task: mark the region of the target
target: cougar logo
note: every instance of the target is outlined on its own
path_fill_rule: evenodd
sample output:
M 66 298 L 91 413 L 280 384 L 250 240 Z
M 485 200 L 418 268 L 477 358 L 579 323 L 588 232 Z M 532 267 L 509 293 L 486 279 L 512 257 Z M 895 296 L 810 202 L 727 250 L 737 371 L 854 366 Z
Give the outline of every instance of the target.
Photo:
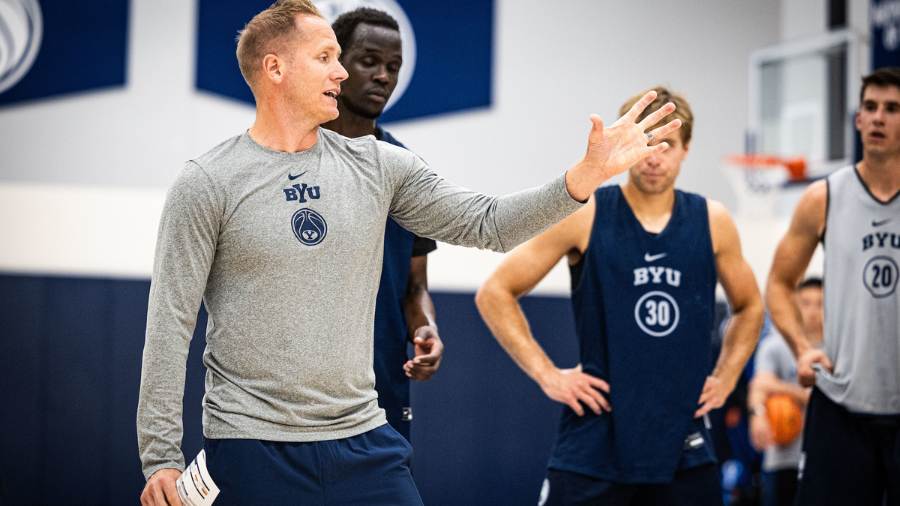
M 296 238 L 303 244 L 307 246 L 314 246 L 322 242 L 327 234 L 327 224 L 322 215 L 311 209 L 307 208 L 301 208 L 294 213 L 291 220 L 292 229 Z

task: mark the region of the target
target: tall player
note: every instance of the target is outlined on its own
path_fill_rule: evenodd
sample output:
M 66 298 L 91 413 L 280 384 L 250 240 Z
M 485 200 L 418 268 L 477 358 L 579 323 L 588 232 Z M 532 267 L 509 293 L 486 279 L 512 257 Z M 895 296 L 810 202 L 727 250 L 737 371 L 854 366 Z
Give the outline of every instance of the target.
M 863 155 L 861 163 L 834 172 L 825 180 L 811 184 L 797 205 L 788 231 L 779 244 L 768 279 L 767 304 L 776 325 L 798 359 L 798 378 L 803 385 L 814 386 L 808 406 L 803 445 L 804 457 L 797 499 L 800 505 L 878 504 L 900 505 L 900 316 L 900 297 L 897 293 L 900 259 L 900 74 L 900 68 L 882 68 L 863 78 L 855 125 L 861 136 Z M 826 246 L 824 300 L 824 349 L 816 348 L 804 332 L 799 311 L 790 295 L 820 241 Z
M 719 475 L 703 415 L 723 404 L 755 346 L 762 320 L 762 303 L 750 268 L 743 259 L 736 227 L 722 204 L 673 188 L 690 144 L 693 118 L 687 101 L 659 86 L 656 99 L 644 115 L 670 100 L 678 106 L 674 115 L 682 120 L 682 127 L 662 140 L 670 146 L 630 168 L 627 184 L 597 189 L 587 206 L 512 252 L 478 292 L 476 301 L 483 318 L 507 352 L 551 399 L 566 404 L 542 496 L 546 504 L 722 504 Z M 567 257 L 572 275 L 572 298 L 580 347 L 580 363 L 575 369 L 561 369 L 552 363 L 531 334 L 517 298 L 531 290 L 562 257 Z M 720 280 L 735 311 L 718 362 L 709 377 L 716 280 Z M 633 96 L 619 111 L 624 114 L 639 98 Z
M 443 351 L 443 345 L 437 331 L 434 306 L 427 290 L 427 254 L 436 249 L 435 240 L 415 236 L 389 217 L 385 228 L 383 264 L 375 312 L 375 355 L 374 366 L 379 406 L 385 410 L 388 422 L 409 441 L 412 416 L 409 379 L 427 380 L 437 371 Z M 388 14 L 375 9 L 362 7 L 343 14 L 331 25 L 342 51 L 340 60 L 350 76 L 342 83 L 338 103 L 339 117 L 322 126 L 351 138 L 374 135 L 376 139 L 401 147 L 406 147 L 376 123 L 395 88 L 402 63 L 402 45 L 398 22 Z M 407 357 L 407 345 L 409 338 L 413 341 L 415 356 L 411 361 Z

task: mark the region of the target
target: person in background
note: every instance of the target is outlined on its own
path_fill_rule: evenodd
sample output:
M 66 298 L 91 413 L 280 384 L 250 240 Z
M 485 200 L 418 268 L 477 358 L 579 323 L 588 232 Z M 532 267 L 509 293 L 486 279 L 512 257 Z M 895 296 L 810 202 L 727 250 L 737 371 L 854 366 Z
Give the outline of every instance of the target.
M 792 506 L 796 494 L 798 470 L 800 462 L 802 437 L 798 436 L 795 440 L 784 446 L 775 443 L 765 407 L 766 401 L 771 395 L 783 394 L 788 396 L 804 409 L 808 402 L 810 390 L 798 384 L 796 361 L 786 341 L 773 329 L 760 343 L 755 360 L 755 373 L 750 385 L 747 403 L 750 416 L 750 429 L 751 441 L 756 449 L 763 452 L 762 475 L 762 497 L 764 506 Z M 800 312 L 803 331 L 815 348 L 821 348 L 823 328 L 823 285 L 821 277 L 810 277 L 799 284 L 795 291 L 795 300 Z

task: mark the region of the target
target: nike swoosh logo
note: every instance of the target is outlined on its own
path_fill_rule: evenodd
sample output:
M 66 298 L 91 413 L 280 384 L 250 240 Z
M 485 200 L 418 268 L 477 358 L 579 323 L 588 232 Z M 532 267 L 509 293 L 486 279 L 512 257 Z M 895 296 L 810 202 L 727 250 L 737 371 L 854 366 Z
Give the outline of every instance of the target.
M 891 220 L 889 219 L 885 219 L 880 221 L 873 220 L 871 224 L 872 224 L 873 227 L 878 227 L 887 223 Z
M 307 171 L 302 172 L 302 173 L 295 175 L 288 174 L 288 179 L 290 180 L 294 180 L 304 175 Z
M 663 253 L 655 255 L 650 255 L 649 253 L 645 253 L 644 258 L 645 262 L 653 262 L 666 256 L 667 256 L 667 253 Z

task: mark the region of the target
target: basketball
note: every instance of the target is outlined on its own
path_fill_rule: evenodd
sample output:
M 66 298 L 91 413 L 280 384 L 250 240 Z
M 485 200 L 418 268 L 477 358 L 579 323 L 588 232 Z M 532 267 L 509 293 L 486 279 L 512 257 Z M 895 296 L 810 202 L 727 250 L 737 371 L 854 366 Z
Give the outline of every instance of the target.
M 775 443 L 782 446 L 792 443 L 802 431 L 803 425 L 803 413 L 798 403 L 792 398 L 785 394 L 777 394 L 769 397 L 765 404 L 767 416 L 772 432 L 772 436 Z

